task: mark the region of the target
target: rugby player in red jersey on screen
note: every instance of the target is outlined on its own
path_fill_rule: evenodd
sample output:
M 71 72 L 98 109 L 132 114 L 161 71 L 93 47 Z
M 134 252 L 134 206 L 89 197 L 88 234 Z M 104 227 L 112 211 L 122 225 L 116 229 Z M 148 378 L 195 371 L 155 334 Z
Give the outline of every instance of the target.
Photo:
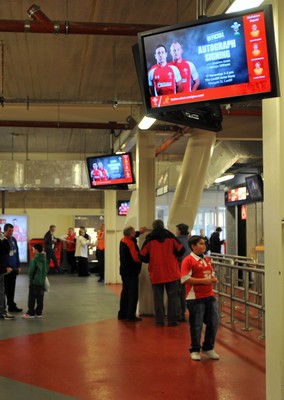
M 148 75 L 148 82 L 151 96 L 157 96 L 161 95 L 174 94 L 182 91 L 182 81 L 180 73 L 178 68 L 174 65 L 170 65 L 167 61 L 167 51 L 164 45 L 161 44 L 156 47 L 155 52 L 155 56 L 157 63 L 150 68 Z
M 200 83 L 199 75 L 195 66 L 192 62 L 183 59 L 182 56 L 183 49 L 179 42 L 173 42 L 170 48 L 172 58 L 172 62 L 169 64 L 176 66 L 179 70 L 181 75 L 182 81 L 182 92 L 188 92 L 195 91 L 198 87 Z

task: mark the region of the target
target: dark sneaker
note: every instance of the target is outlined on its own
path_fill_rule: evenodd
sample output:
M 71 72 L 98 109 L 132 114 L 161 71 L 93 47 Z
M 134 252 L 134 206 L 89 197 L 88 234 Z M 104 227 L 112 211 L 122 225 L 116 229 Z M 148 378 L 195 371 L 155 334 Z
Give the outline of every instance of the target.
M 142 320 L 142 318 L 140 317 L 135 317 L 133 318 L 129 318 L 125 320 L 128 322 L 141 322 Z
M 1 314 L 0 317 L 2 319 L 7 320 L 11 320 L 15 319 L 15 316 L 12 315 L 7 312 L 5 314 Z
M 20 308 L 19 308 L 16 306 L 12 307 L 9 307 L 8 310 L 10 312 L 21 312 L 24 310 Z
M 35 314 L 35 318 L 42 318 L 42 315 L 41 314 L 39 315 L 40 314 Z
M 178 326 L 178 322 L 169 322 L 168 325 L 168 327 L 171 327 Z

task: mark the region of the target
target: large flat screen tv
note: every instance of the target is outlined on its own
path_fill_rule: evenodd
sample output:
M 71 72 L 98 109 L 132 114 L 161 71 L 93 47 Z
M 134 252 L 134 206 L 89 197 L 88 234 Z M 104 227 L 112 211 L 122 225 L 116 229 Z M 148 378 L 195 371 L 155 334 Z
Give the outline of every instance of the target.
M 127 189 L 129 184 L 135 183 L 135 179 L 132 160 L 132 153 L 124 153 L 122 154 L 116 154 L 102 155 L 87 157 L 87 166 L 89 182 L 91 188 L 98 189 L 115 189 L 113 190 Z
M 211 104 L 222 104 L 267 98 L 279 96 L 279 82 L 277 64 L 272 9 L 271 5 L 264 6 L 241 12 L 216 16 L 148 31 L 138 34 L 138 40 L 140 67 L 138 71 L 144 106 L 146 115 L 159 119 L 164 115 L 178 111 L 185 113 L 195 107 Z
M 246 182 L 247 189 L 249 194 L 249 200 L 257 202 L 258 201 L 263 201 L 263 182 L 262 177 L 258 174 L 257 174 L 245 178 Z
M 219 104 L 206 103 L 201 105 L 198 102 L 197 104 L 183 105 L 182 108 L 173 110 L 167 110 L 157 109 L 153 110 L 155 114 L 154 117 L 160 120 L 173 123 L 211 131 L 218 132 L 222 129 L 222 122 L 223 118 L 221 108 Z M 140 89 L 145 106 L 145 94 L 142 70 L 138 44 L 135 44 L 132 48 Z M 147 115 L 150 115 L 147 110 L 146 105 L 145 107 Z M 148 95 L 148 85 L 146 88 L 146 92 Z

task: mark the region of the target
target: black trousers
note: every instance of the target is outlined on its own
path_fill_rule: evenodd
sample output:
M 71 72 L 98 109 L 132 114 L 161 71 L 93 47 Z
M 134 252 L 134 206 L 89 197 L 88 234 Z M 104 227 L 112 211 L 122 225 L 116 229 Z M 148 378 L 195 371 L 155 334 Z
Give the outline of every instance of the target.
M 96 250 L 96 255 L 98 262 L 98 272 L 101 279 L 104 279 L 104 271 L 105 255 L 105 251 L 103 250 Z
M 40 286 L 31 284 L 29 288 L 28 305 L 28 311 L 27 313 L 32 316 L 37 315 L 42 315 L 43 308 L 44 292 L 44 286 Z M 35 309 L 35 305 L 36 303 L 36 307 Z
M 81 276 L 87 276 L 89 275 L 89 271 L 88 258 L 82 257 L 77 257 L 78 263 L 78 275 Z
M 76 271 L 76 264 L 75 251 L 67 251 L 66 253 L 67 257 L 67 261 L 70 266 L 70 272 L 73 273 Z
M 18 274 L 18 271 L 16 270 L 12 270 L 9 274 L 5 275 L 4 279 L 5 291 L 5 296 L 6 294 L 8 308 L 12 308 L 16 306 L 14 299 L 15 294 L 16 278 Z
M 54 265 L 56 271 L 60 271 L 60 266 L 59 268 L 58 262 L 53 249 L 47 248 L 45 249 L 46 253 L 47 265 L 49 265 L 51 259 L 53 261 Z
M 138 300 L 138 296 L 139 276 L 137 275 L 135 276 L 122 276 L 122 290 L 120 298 L 120 309 L 118 313 L 118 319 L 131 319 L 135 318 L 136 314 L 137 304 Z

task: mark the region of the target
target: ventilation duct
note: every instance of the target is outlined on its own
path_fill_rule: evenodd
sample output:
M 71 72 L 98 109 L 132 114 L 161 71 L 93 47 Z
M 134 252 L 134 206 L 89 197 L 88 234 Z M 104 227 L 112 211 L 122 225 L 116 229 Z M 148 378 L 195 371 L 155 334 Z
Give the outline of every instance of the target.
M 0 190 L 17 190 L 40 189 L 85 189 L 89 188 L 87 173 L 85 163 L 84 161 L 69 161 L 64 160 L 60 161 L 24 161 L 20 162 L 14 161 L 0 161 L 1 174 L 0 183 Z
M 245 143 L 224 141 L 225 142 L 220 142 L 215 146 L 214 150 L 208 170 L 206 179 L 205 184 L 205 188 L 209 188 L 214 182 L 218 178 L 237 162 L 239 163 L 248 164 L 252 160 L 258 160 L 262 159 L 262 142 Z

